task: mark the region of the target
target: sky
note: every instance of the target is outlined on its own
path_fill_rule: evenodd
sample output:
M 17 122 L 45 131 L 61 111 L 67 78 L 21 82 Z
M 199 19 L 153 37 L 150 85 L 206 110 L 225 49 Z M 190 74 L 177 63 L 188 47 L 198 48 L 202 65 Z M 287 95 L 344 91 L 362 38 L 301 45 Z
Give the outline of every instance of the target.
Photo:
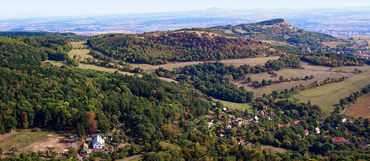
M 177 11 L 182 11 L 201 10 L 214 7 L 225 9 L 265 9 L 269 8 L 284 9 L 294 9 L 317 8 L 334 8 L 357 7 L 370 7 L 370 0 L 0 0 L 0 19 L 9 19 L 33 17 L 65 16 L 75 16 L 98 15 L 121 14 L 144 13 L 170 12 Z

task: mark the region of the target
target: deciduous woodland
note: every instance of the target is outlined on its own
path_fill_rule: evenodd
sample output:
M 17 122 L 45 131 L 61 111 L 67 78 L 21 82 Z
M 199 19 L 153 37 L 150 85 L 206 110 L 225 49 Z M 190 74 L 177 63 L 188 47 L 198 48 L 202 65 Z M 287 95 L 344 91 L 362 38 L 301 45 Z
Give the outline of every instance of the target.
M 236 58 L 256 57 L 258 56 L 275 55 L 279 54 L 279 51 L 263 45 L 260 41 L 249 39 L 228 37 L 209 32 L 197 31 L 171 31 L 167 32 L 157 32 L 134 35 L 130 34 L 117 34 L 103 35 L 89 38 L 88 43 L 92 48 L 101 52 L 105 55 L 121 60 L 134 63 L 163 64 L 169 61 L 177 61 L 181 62 L 186 61 L 195 61 L 216 60 Z

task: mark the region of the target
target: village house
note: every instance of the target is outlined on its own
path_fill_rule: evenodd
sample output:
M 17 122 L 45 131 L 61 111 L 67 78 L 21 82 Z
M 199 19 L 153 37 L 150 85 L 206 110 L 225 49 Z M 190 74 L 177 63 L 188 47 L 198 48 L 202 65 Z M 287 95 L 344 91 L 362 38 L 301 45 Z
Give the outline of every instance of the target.
M 90 137 L 88 137 L 84 140 L 87 142 L 91 142 L 92 140 L 92 138 Z
M 97 135 L 92 142 L 92 145 L 94 149 L 102 149 L 104 146 L 105 141 L 104 140 L 100 135 Z
M 208 122 L 208 128 L 212 128 L 210 127 L 214 125 L 213 121 L 215 120 L 210 120 L 212 121 Z
M 88 150 L 88 144 L 84 143 L 83 144 L 81 147 L 80 154 L 82 155 L 87 154 Z
M 345 143 L 346 141 L 344 137 L 333 137 L 332 139 L 332 143 Z
M 302 120 L 298 120 L 294 121 L 295 126 L 296 125 L 299 125 L 301 121 Z
M 319 127 L 317 127 L 315 128 L 316 134 L 320 134 L 321 132 Z
M 221 109 L 223 110 L 222 111 L 226 113 L 227 111 L 228 113 L 228 109 L 225 107 Z
M 358 146 L 365 150 L 369 149 L 368 148 L 368 143 L 367 145 L 365 141 L 362 141 L 358 143 Z
M 252 122 L 258 123 L 259 121 L 259 120 L 258 116 L 254 116 L 256 117 L 252 118 Z

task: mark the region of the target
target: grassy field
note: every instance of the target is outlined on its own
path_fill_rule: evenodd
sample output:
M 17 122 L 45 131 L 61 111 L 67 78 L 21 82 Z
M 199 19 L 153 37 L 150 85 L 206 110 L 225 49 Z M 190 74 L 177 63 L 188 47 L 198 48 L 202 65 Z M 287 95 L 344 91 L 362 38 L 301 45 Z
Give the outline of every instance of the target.
M 80 61 L 86 60 L 84 59 L 86 58 L 90 58 L 94 59 L 91 55 L 87 54 L 90 52 L 90 49 L 88 49 L 88 46 L 86 46 L 84 41 L 81 41 L 77 42 L 71 42 L 72 48 L 72 49 L 68 54 L 72 59 L 75 55 L 77 56 L 77 60 Z
M 362 96 L 358 99 L 356 103 L 350 105 L 345 109 L 344 114 L 345 115 L 357 118 L 361 117 L 363 118 L 370 119 L 370 93 L 367 94 Z
M 0 146 L 3 150 L 7 151 L 12 148 L 16 148 L 18 151 L 23 152 L 30 151 L 28 150 L 34 151 L 43 150 L 48 147 L 52 147 L 56 149 L 56 151 L 61 150 L 59 151 L 63 151 L 68 148 L 68 144 L 60 143 L 59 144 L 60 135 L 54 132 L 44 131 L 38 131 L 36 132 L 26 131 L 24 132 L 16 132 L 10 133 L 0 136 Z
M 335 48 L 339 45 L 347 44 L 345 43 L 347 42 L 334 41 L 332 42 L 323 42 L 324 45 L 330 47 L 331 48 Z
M 322 110 L 323 117 L 327 116 L 328 114 L 334 110 L 334 105 L 339 103 L 339 100 L 348 96 L 352 93 L 357 92 L 370 83 L 370 74 L 369 70 L 367 71 L 353 76 L 341 82 L 329 84 L 321 87 L 316 88 L 303 91 L 297 94 L 292 96 L 293 97 L 298 99 L 301 101 L 306 102 L 311 101 L 312 104 L 316 104 L 319 105 Z
M 271 146 L 262 145 L 261 148 L 261 149 L 266 151 L 267 152 L 273 152 L 284 153 L 288 151 L 288 150 L 281 148 L 279 148 Z
M 234 59 L 220 60 L 219 62 L 225 63 L 225 64 L 229 65 L 233 65 L 237 67 L 246 64 L 254 66 L 257 65 L 262 65 L 266 63 L 267 61 L 271 60 L 275 60 L 279 58 L 278 56 L 274 56 L 272 57 L 264 57 L 254 58 Z M 200 63 L 204 63 L 204 61 L 194 61 L 190 62 L 170 62 L 166 64 L 160 65 L 140 64 L 131 64 L 132 66 L 141 68 L 147 71 L 148 72 L 152 72 L 156 69 L 162 67 L 162 68 L 171 70 L 175 68 L 183 67 L 189 65 L 195 65 Z M 209 62 L 216 62 L 214 61 L 206 61 Z
M 261 82 L 263 79 L 270 80 L 279 80 L 279 77 L 282 76 L 289 79 L 292 77 L 294 78 L 297 77 L 301 78 L 307 75 L 313 75 L 315 79 L 304 81 L 305 80 L 297 81 L 285 82 L 271 85 L 266 87 L 258 88 L 249 87 L 248 84 L 242 84 L 242 81 L 234 81 L 235 84 L 239 86 L 243 86 L 249 91 L 253 91 L 255 97 L 259 97 L 265 94 L 269 94 L 275 90 L 280 90 L 289 89 L 294 86 L 302 84 L 306 85 L 310 84 L 315 81 L 320 81 L 324 80 L 329 77 L 332 78 L 336 78 L 345 76 L 348 77 L 359 77 L 359 79 L 363 79 L 365 81 L 370 81 L 360 75 L 370 74 L 370 66 L 361 66 L 341 67 L 333 68 L 321 66 L 316 66 L 310 65 L 306 63 L 302 63 L 302 67 L 305 69 L 287 69 L 281 70 L 276 72 L 278 76 L 276 77 L 271 77 L 271 75 L 267 73 L 254 74 L 248 75 L 253 81 L 257 81 Z M 355 68 L 360 69 L 365 72 L 359 74 L 355 74 L 351 73 Z
M 142 77 L 142 74 L 138 74 L 134 73 L 120 71 L 116 69 L 103 67 L 98 66 L 89 64 L 86 64 L 80 63 L 78 68 L 83 69 L 88 69 L 101 71 L 108 72 L 114 73 L 113 72 L 117 71 L 122 74 L 131 76 L 136 74 L 137 75 L 140 77 Z M 47 62 L 57 66 L 60 66 L 65 65 L 65 62 L 59 61 L 51 61 L 49 60 L 45 62 Z M 164 81 L 171 82 L 178 82 L 174 80 L 169 78 L 159 77 L 159 79 Z
M 252 112 L 252 106 L 250 104 L 246 103 L 237 103 L 226 101 L 221 100 L 217 99 L 214 99 L 214 101 L 219 101 L 225 106 L 231 109 L 237 109 L 242 111 L 247 110 L 249 111 L 247 112 Z

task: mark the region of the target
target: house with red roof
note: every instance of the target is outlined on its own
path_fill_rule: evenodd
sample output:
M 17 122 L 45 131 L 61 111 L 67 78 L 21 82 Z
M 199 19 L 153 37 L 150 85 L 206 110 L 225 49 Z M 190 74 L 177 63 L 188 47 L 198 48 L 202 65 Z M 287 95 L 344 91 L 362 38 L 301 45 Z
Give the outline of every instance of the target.
M 332 143 L 345 143 L 346 141 L 347 140 L 343 137 L 333 137 L 332 139 Z

